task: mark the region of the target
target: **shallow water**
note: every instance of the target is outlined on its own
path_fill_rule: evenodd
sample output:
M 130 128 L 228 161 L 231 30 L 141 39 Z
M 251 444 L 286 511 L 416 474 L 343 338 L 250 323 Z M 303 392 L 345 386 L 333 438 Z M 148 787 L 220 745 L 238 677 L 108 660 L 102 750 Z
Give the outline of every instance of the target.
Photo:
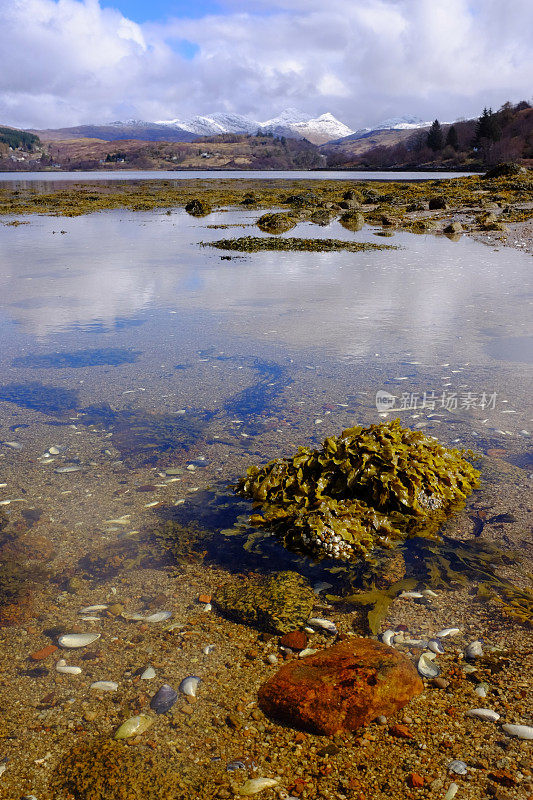
M 248 179 L 267 180 L 282 179 L 297 180 L 301 179 L 322 180 L 367 180 L 390 181 L 403 180 L 435 180 L 462 177 L 478 173 L 438 172 L 385 172 L 331 171 L 299 171 L 223 170 L 207 170 L 203 171 L 185 170 L 181 171 L 131 170 L 75 172 L 32 172 L 16 173 L 12 172 L 0 173 L 0 187 L 10 188 L 14 183 L 50 182 L 136 180 L 178 180 L 193 179 L 197 180 L 208 179 Z
M 509 249 L 496 250 L 471 240 L 399 233 L 382 240 L 371 226 L 352 234 L 335 222 L 325 228 L 302 222 L 287 235 L 388 243 L 399 249 L 356 253 L 227 253 L 199 244 L 230 236 L 259 235 L 254 211 L 219 212 L 199 221 L 178 209 L 172 212 L 105 212 L 77 218 L 26 217 L 18 227 L 0 225 L 0 484 L 0 500 L 14 529 L 23 532 L 18 557 L 52 565 L 53 581 L 47 585 L 36 571 L 28 573 L 44 593 L 30 614 L 33 627 L 11 628 L 4 663 L 4 701 L 14 693 L 24 699 L 8 718 L 16 732 L 6 745 L 12 782 L 45 798 L 46 769 L 35 769 L 35 760 L 45 755 L 41 725 L 55 724 L 51 764 L 79 737 L 78 723 L 89 706 L 98 710 L 97 729 L 108 735 L 141 703 L 131 672 L 153 658 L 159 674 L 175 685 L 199 659 L 196 639 L 177 650 L 159 629 L 139 632 L 123 619 L 107 617 L 85 625 L 103 632 L 103 647 L 94 663 L 78 658 L 86 677 L 56 685 L 53 672 L 21 669 L 29 652 L 43 646 L 47 629 L 77 624 L 79 607 L 118 599 L 133 611 L 159 592 L 178 620 L 200 629 L 218 644 L 211 661 L 194 667 L 206 680 L 195 715 L 202 722 L 179 732 L 193 752 L 203 752 L 209 735 L 229 760 L 242 754 L 236 744 L 228 751 L 211 717 L 243 694 L 252 706 L 266 666 L 259 658 L 246 670 L 234 667 L 235 627 L 247 647 L 257 647 L 255 633 L 202 613 L 195 601 L 231 574 L 291 567 L 321 580 L 320 568 L 282 550 L 275 540 L 248 541 L 232 527 L 250 508 L 227 489 L 250 464 L 293 452 L 299 444 L 315 446 L 349 425 L 377 423 L 385 412 L 377 399 L 393 395 L 396 409 L 389 413 L 451 445 L 471 447 L 483 455 L 483 486 L 446 532 L 469 542 L 484 523 L 472 521 L 473 508 L 489 509 L 484 534 L 492 541 L 529 559 L 527 492 L 531 485 L 531 360 L 528 346 L 529 256 Z M 206 552 L 208 561 L 177 576 L 159 570 L 155 551 L 144 551 L 138 536 L 168 519 L 198 523 L 198 548 Z M 458 605 L 455 593 L 441 592 L 434 608 L 397 602 L 388 625 L 404 623 L 421 632 L 430 621 L 436 631 L 452 622 L 480 633 L 479 609 L 464 591 Z M 88 682 L 112 678 L 121 684 L 117 702 L 91 704 Z M 455 571 L 466 557 L 451 539 L 442 553 Z M 496 616 L 499 637 L 504 627 L 516 649 L 524 634 Z M 291 764 L 291 730 L 275 756 Z M 57 708 L 45 699 L 52 686 L 62 701 Z M 415 543 L 415 558 L 423 559 L 424 540 Z M 511 513 L 515 522 L 498 523 L 498 515 Z M 216 532 L 204 543 L 200 532 Z M 228 666 L 219 682 L 212 677 Z M 207 767 L 199 765 L 201 783 Z

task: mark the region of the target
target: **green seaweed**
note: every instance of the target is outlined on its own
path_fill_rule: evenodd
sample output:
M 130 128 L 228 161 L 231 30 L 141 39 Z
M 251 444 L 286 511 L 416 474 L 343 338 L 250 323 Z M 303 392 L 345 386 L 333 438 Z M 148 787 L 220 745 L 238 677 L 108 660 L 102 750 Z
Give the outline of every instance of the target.
M 261 216 L 257 221 L 257 225 L 262 231 L 273 234 L 280 234 L 291 230 L 297 223 L 297 218 L 287 213 L 268 213 Z
M 225 250 L 250 252 L 269 251 L 301 251 L 324 252 L 340 251 L 357 252 L 374 250 L 397 249 L 397 247 L 363 242 L 346 241 L 333 239 L 278 238 L 274 239 L 255 237 L 242 237 L 234 239 L 224 239 L 211 242 L 204 242 L 203 245 Z
M 424 531 L 426 535 L 434 535 L 448 516 L 461 504 L 478 484 L 479 473 L 467 460 L 463 451 L 443 447 L 433 437 L 401 427 L 399 419 L 364 428 L 358 426 L 343 431 L 340 436 L 327 438 L 319 451 L 301 447 L 293 458 L 275 459 L 262 468 L 251 466 L 235 488 L 239 495 L 253 500 L 259 512 L 250 517 L 253 525 L 272 529 L 288 547 L 299 548 L 312 554 L 344 559 L 359 558 L 368 559 L 375 548 L 391 548 L 408 537 Z

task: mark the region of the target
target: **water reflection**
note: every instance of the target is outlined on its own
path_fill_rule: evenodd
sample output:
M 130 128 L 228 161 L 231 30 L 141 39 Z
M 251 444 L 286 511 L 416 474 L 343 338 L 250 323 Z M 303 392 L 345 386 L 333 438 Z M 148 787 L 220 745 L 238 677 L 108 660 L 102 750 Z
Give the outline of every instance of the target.
M 198 242 L 233 235 L 232 231 L 215 230 L 179 211 L 172 214 L 111 212 L 60 221 L 65 235 L 53 234 L 59 226 L 54 218 L 32 218 L 30 226 L 2 229 L 0 288 L 5 315 L 28 334 L 40 338 L 75 330 L 97 331 L 139 325 L 154 313 L 166 327 L 170 313 L 174 330 L 186 335 L 191 315 L 214 320 L 229 335 L 240 335 L 297 347 L 309 347 L 355 357 L 409 353 L 423 359 L 457 356 L 487 361 L 488 328 L 503 338 L 527 333 L 517 311 L 529 273 L 528 257 L 515 251 L 497 252 L 464 237 L 455 244 L 442 237 L 396 234 L 390 241 L 402 249 L 363 253 L 258 253 L 221 260 L 220 251 L 198 246 Z M 335 222 L 324 228 L 301 222 L 290 235 L 331 237 L 374 242 L 370 228 L 351 234 Z M 212 214 L 209 225 L 254 222 L 253 211 Z

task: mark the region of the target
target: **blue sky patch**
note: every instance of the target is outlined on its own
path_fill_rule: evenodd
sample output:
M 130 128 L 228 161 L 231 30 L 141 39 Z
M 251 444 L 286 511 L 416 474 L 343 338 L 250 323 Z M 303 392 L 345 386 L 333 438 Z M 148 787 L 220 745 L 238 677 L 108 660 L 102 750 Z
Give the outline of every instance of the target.
M 126 17 L 138 23 L 167 19 L 172 17 L 191 18 L 200 18 L 206 15 L 223 12 L 219 3 L 214 0 L 151 0 L 147 3 L 147 0 L 101 0 L 100 6 L 119 10 Z

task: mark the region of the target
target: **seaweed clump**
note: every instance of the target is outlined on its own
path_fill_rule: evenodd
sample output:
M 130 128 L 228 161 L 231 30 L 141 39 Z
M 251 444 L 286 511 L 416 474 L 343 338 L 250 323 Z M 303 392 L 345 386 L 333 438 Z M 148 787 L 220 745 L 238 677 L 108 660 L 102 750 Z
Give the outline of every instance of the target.
M 91 741 L 77 744 L 59 762 L 51 779 L 49 789 L 53 800 L 63 800 L 67 797 L 83 800 L 155 800 L 163 798 L 181 798 L 186 796 L 179 771 L 169 760 L 156 753 L 129 747 L 121 743 L 97 737 Z
M 242 237 L 233 239 L 224 239 L 202 244 L 221 249 L 248 252 L 271 251 L 301 251 L 324 252 L 344 251 L 354 252 L 390 249 L 399 249 L 393 246 L 381 245 L 364 242 L 357 242 L 332 239 L 280 238 L 275 239 L 256 237 Z
M 327 556 L 339 559 L 369 558 L 375 547 L 389 548 L 415 534 L 433 535 L 451 513 L 459 507 L 478 484 L 479 473 L 464 456 L 473 454 L 443 447 L 436 439 L 402 427 L 398 419 L 363 428 L 358 426 L 343 431 L 340 436 L 327 438 L 319 451 L 301 447 L 293 458 L 275 459 L 261 468 L 252 466 L 234 488 L 240 495 L 252 499 L 260 512 L 250 518 L 255 526 L 272 528 L 287 547 L 303 550 L 317 556 Z
M 243 580 L 238 583 L 231 582 L 218 589 L 213 598 L 214 604 L 223 614 L 244 624 L 249 624 L 276 633 L 286 633 L 303 625 L 310 615 L 316 600 L 316 596 L 306 580 L 295 571 L 280 571 L 264 577 L 254 577 Z
M 297 219 L 289 214 L 285 213 L 268 213 L 261 216 L 257 221 L 257 225 L 262 231 L 273 234 L 280 234 L 288 231 L 295 227 Z

